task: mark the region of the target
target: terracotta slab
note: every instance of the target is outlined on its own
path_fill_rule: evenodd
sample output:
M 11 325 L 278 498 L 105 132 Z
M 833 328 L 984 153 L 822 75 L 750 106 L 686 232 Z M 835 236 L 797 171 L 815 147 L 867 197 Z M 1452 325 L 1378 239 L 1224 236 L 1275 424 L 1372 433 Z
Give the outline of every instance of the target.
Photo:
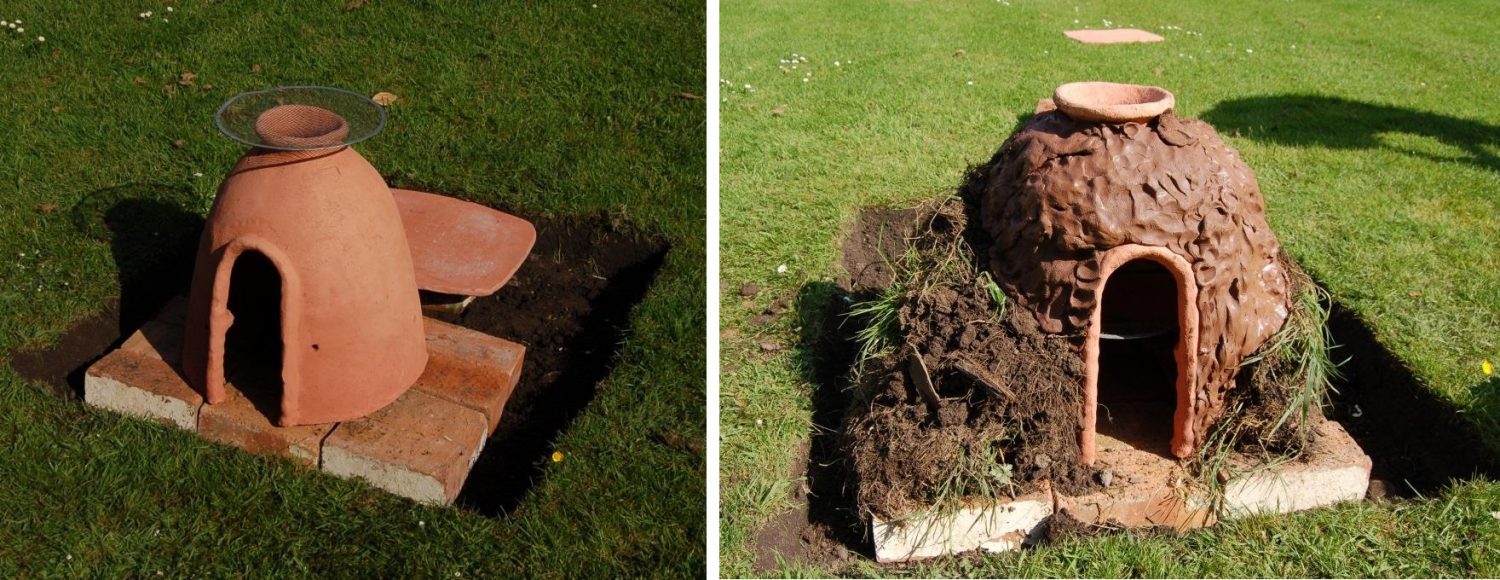
M 198 433 L 205 439 L 241 448 L 251 453 L 282 456 L 311 467 L 318 466 L 323 439 L 334 429 L 336 424 L 284 427 L 276 426 L 267 411 L 274 413 L 274 408 L 259 408 L 231 383 L 225 385 L 229 398 L 221 403 L 203 406 L 199 414 Z
M 199 410 L 203 405 L 203 398 L 189 386 L 179 371 L 162 359 L 138 352 L 120 349 L 106 356 L 91 366 L 86 372 L 83 398 L 87 404 L 125 414 L 145 418 L 191 431 L 196 428 Z
M 1165 39 L 1161 36 L 1147 31 L 1136 29 L 1088 29 L 1086 30 L 1078 30 L 1064 31 L 1065 35 L 1072 39 L 1085 44 L 1115 44 L 1130 43 L 1159 42 Z
M 455 198 L 401 189 L 391 189 L 403 221 L 414 263 L 418 288 L 439 293 L 481 296 L 492 294 L 510 280 L 530 251 L 536 239 L 535 229 L 530 223 L 515 216 Z
M 482 413 L 416 390 L 410 390 L 390 405 L 367 417 L 342 423 L 325 439 L 322 454 L 322 470 L 337 476 L 360 478 L 379 488 L 423 503 L 448 504 L 455 499 L 487 437 L 486 420 Z
M 486 417 L 488 432 L 494 432 L 521 373 L 525 351 L 522 345 L 475 331 L 429 318 L 425 320 L 429 358 L 428 366 L 413 388 L 483 413 Z

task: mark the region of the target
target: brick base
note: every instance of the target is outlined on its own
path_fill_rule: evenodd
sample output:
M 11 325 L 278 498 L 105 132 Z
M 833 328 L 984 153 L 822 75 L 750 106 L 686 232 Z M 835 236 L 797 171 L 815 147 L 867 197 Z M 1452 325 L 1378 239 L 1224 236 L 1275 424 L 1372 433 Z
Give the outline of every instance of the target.
M 1161 453 L 1140 450 L 1118 441 L 1101 441 L 1097 466 L 1111 470 L 1111 486 L 1076 498 L 1056 491 L 967 507 L 954 514 L 908 514 L 904 517 L 873 521 L 875 552 L 879 562 L 909 561 L 977 549 L 996 552 L 1018 549 L 1029 536 L 1037 533 L 1054 514 L 1065 514 L 1081 523 L 1113 528 L 1168 527 L 1182 530 L 1211 526 L 1217 521 L 1260 514 L 1286 513 L 1364 499 L 1370 480 L 1371 460 L 1336 422 L 1324 420 L 1313 427 L 1319 432 L 1312 447 L 1304 451 L 1303 459 L 1272 465 L 1259 465 L 1253 457 L 1236 454 L 1230 458 L 1233 473 L 1217 501 L 1174 460 Z
M 364 418 L 335 424 L 278 428 L 274 423 L 274 401 L 258 406 L 229 384 L 229 399 L 211 406 L 186 382 L 179 365 L 186 302 L 179 297 L 121 346 L 87 369 L 84 400 L 91 405 L 193 431 L 204 439 L 241 448 L 252 453 L 282 456 L 341 477 L 358 477 L 383 490 L 424 503 L 449 504 L 455 499 L 488 437 L 496 428 L 522 368 L 524 346 L 457 326 L 429 319 L 426 325 L 429 362 L 419 381 L 394 403 Z

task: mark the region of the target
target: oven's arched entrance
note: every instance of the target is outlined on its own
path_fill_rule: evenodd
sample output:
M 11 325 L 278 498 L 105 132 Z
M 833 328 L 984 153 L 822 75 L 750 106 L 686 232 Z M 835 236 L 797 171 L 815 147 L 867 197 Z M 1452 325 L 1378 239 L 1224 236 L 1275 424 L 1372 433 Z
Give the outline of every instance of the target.
M 1195 350 L 1198 336 L 1197 288 L 1188 262 L 1164 248 L 1130 245 L 1109 249 L 1100 259 L 1098 294 L 1084 346 L 1085 378 L 1080 441 L 1082 463 L 1092 465 L 1101 448 L 1125 446 L 1170 457 L 1186 457 L 1194 448 L 1192 392 L 1196 384 Z
M 248 249 L 234 257 L 229 284 L 227 306 L 233 320 L 225 332 L 223 369 L 225 383 L 230 384 L 251 402 L 274 425 L 280 418 L 283 387 L 282 279 L 276 265 L 261 252 Z
M 1099 301 L 1100 317 L 1097 434 L 1111 444 L 1123 444 L 1169 457 L 1176 403 L 1177 366 L 1174 352 L 1181 335 L 1177 309 L 1176 282 L 1172 273 L 1164 266 L 1150 259 L 1138 258 L 1122 265 L 1112 273 Z

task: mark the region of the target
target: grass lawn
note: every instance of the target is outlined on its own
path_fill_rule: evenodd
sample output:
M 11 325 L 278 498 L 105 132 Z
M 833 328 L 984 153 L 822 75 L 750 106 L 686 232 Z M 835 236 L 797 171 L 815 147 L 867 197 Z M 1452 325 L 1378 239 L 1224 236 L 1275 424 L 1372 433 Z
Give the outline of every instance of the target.
M 292 3 L 239 1 L 57 2 L 21 0 L 0 6 L 0 20 L 21 20 L 25 33 L 0 30 L 0 288 L 0 556 L 0 577 L 26 570 L 41 576 L 171 576 L 339 574 L 444 577 L 700 576 L 705 565 L 704 457 L 658 443 L 656 435 L 667 431 L 696 439 L 704 432 L 705 103 L 679 94 L 703 94 L 705 6 L 695 1 L 500 3 L 345 1 Z M 212 116 L 221 102 L 240 91 L 295 84 L 331 84 L 369 95 L 383 90 L 399 95 L 384 133 L 358 148 L 394 184 L 497 203 L 523 216 L 607 213 L 622 227 L 665 238 L 671 246 L 662 271 L 630 318 L 631 332 L 594 400 L 553 443 L 567 458 L 549 467 L 516 510 L 498 518 L 452 508 L 422 507 L 369 488 L 205 443 L 188 434 L 66 402 L 2 364 L 8 353 L 51 344 L 75 321 L 99 311 L 119 294 L 121 270 L 108 238 L 83 235 L 71 216 L 120 199 L 97 199 L 130 190 L 187 213 L 206 214 L 219 181 L 244 149 L 217 133 Z
M 769 302 L 836 278 L 840 235 L 861 205 L 905 206 L 954 191 L 966 166 L 988 160 L 1020 119 L 1057 85 L 1075 79 L 1158 84 L 1176 92 L 1179 113 L 1212 121 L 1257 174 L 1269 203 L 1269 219 L 1287 250 L 1345 306 L 1359 315 L 1424 384 L 1480 430 L 1490 447 L 1500 449 L 1500 381 L 1481 372 L 1482 360 L 1500 361 L 1500 113 L 1493 103 L 1500 90 L 1500 46 L 1493 42 L 1500 6 L 1481 2 L 1206 3 L 1189 8 L 1175 2 L 926 2 L 726 2 L 722 14 L 722 309 L 724 326 L 722 399 L 722 532 L 725 573 L 749 572 L 757 529 L 788 506 L 798 454 L 814 426 L 805 350 L 763 352 L 762 341 L 796 344 L 798 315 L 762 325 L 750 322 Z M 1299 575 L 1500 575 L 1499 484 L 1468 480 L 1434 497 L 1390 506 L 1354 505 L 1278 518 L 1234 522 L 1182 537 L 1119 537 L 975 559 L 938 559 L 917 574 L 1222 576 Z M 1086 27 L 1143 27 L 1167 36 L 1161 44 L 1086 47 L 1064 38 L 1062 30 Z M 764 291 L 748 301 L 733 291 L 748 281 Z M 860 561 L 855 573 L 893 573 Z M 794 70 L 779 64 L 795 55 L 807 58 Z

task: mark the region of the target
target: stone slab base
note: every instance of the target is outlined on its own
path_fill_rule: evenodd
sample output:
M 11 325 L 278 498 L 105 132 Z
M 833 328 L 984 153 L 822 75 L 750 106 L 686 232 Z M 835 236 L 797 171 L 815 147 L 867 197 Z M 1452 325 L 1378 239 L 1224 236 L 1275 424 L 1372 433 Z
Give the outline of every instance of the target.
M 1140 449 L 1120 439 L 1100 437 L 1096 466 L 1110 473 L 1108 488 L 1076 498 L 1055 492 L 1039 493 L 961 510 L 957 514 L 912 516 L 891 520 L 875 519 L 872 524 L 877 562 L 909 561 L 979 549 L 994 552 L 1016 550 L 1055 514 L 1065 514 L 1082 523 L 1110 528 L 1167 527 L 1183 530 L 1209 526 L 1221 519 L 1301 511 L 1364 498 L 1370 483 L 1371 460 L 1339 424 L 1325 420 L 1314 426 L 1319 436 L 1299 460 L 1264 466 L 1243 455 L 1231 457 L 1232 475 L 1217 498 L 1161 450 Z
M 456 498 L 473 464 L 496 425 L 521 373 L 524 346 L 429 318 L 425 323 L 430 362 L 415 385 L 392 404 L 362 419 L 326 425 L 279 427 L 273 423 L 277 402 L 249 397 L 230 384 L 228 401 L 210 406 L 186 381 L 179 366 L 185 303 L 179 296 L 161 314 L 86 371 L 84 397 L 87 404 L 189 430 L 205 439 L 259 454 L 278 455 L 341 477 L 358 477 L 386 491 L 424 503 L 449 504 Z
M 1055 501 L 1049 488 L 1038 492 L 983 506 L 965 507 L 955 513 L 915 516 L 894 520 L 876 519 L 873 524 L 876 560 L 883 563 L 915 560 L 979 549 L 996 553 L 1018 549 L 1035 534 L 1054 512 Z

